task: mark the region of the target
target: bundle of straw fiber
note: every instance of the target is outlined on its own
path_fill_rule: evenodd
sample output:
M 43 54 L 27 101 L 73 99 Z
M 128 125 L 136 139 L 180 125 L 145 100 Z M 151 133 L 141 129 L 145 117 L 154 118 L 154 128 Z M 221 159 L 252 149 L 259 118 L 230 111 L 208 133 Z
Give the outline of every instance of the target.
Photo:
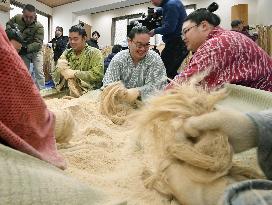
M 69 143 L 70 139 L 73 137 L 75 126 L 75 122 L 72 113 L 67 109 L 55 109 L 53 110 L 51 109 L 55 116 L 55 127 L 54 131 L 55 131 L 56 142 L 59 143 L 63 144 L 64 143 Z
M 103 57 L 106 58 L 112 51 L 112 46 L 107 46 L 101 50 Z
M 198 138 L 194 138 L 187 136 L 183 129 L 183 123 L 188 117 L 195 116 L 214 111 L 216 103 L 220 100 L 224 99 L 227 95 L 225 90 L 214 91 L 208 92 L 195 85 L 200 81 L 197 76 L 190 81 L 181 85 L 177 85 L 172 89 L 165 92 L 164 95 L 155 97 L 148 102 L 134 117 L 135 130 L 138 134 L 145 151 L 153 152 L 157 157 L 157 161 L 152 163 L 157 164 L 155 173 L 148 170 L 144 170 L 142 178 L 146 187 L 150 189 L 154 189 L 170 198 L 174 196 L 181 204 L 192 205 L 206 204 L 213 205 L 217 204 L 226 187 L 234 182 L 250 178 L 262 178 L 259 174 L 252 170 L 235 164 L 232 159 L 233 154 L 232 149 L 228 141 L 228 136 L 218 130 L 203 132 Z
M 68 87 L 70 92 L 70 96 L 75 97 L 80 97 L 83 93 L 83 92 L 79 85 L 76 81 L 76 79 L 69 79 L 67 80 L 68 84 Z M 70 69 L 70 65 L 69 67 L 67 60 L 61 59 L 59 59 L 58 62 L 57 67 L 58 67 L 60 72 L 61 72 L 66 69 Z M 59 90 L 59 91 L 64 87 L 66 80 L 63 78 L 60 84 L 55 88 Z
M 49 81 L 51 79 L 51 75 L 50 74 L 52 71 L 55 65 L 54 63 L 53 56 L 53 49 L 44 45 L 42 49 L 43 55 L 43 69 L 45 77 L 45 81 Z
M 135 108 L 136 108 L 136 102 L 129 102 L 126 100 L 127 96 L 127 90 L 121 82 L 119 81 L 120 82 L 115 82 L 110 84 L 105 88 L 101 94 L 100 108 L 101 114 L 105 115 L 110 118 L 113 123 L 118 124 L 120 125 L 124 123 L 128 114 Z

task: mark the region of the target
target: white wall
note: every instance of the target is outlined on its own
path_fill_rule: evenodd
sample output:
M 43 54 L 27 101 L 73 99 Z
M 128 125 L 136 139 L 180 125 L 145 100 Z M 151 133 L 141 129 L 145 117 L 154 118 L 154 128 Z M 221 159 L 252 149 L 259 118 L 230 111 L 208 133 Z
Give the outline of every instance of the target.
M 6 22 L 9 20 L 9 12 L 0 11 L 0 25 L 4 27 L 5 27 Z
M 136 5 L 131 7 L 116 9 L 111 11 L 103 12 L 96 14 L 91 15 L 92 23 L 92 30 L 98 30 L 101 35 L 101 36 L 98 41 L 101 48 L 102 47 L 107 45 L 111 45 L 111 34 L 112 18 L 128 15 L 142 13 L 147 13 L 147 7 L 151 7 L 152 6 L 150 3 L 146 3 L 141 5 Z
M 82 0 L 75 2 L 56 7 L 53 8 L 53 28 L 54 28 L 61 25 L 64 29 L 64 35 L 68 35 L 68 31 L 71 26 L 76 24 L 79 22 L 80 18 L 87 18 L 88 20 L 87 24 L 91 23 L 91 21 L 88 16 L 92 12 L 105 9 L 105 10 L 109 9 L 114 8 L 116 4 L 120 4 L 120 7 L 123 6 L 130 4 L 137 3 L 146 2 L 149 0 Z M 84 15 L 88 17 L 83 17 Z
M 111 41 L 111 30 L 112 18 L 120 16 L 138 13 L 147 12 L 147 7 L 154 7 L 151 3 L 145 3 L 147 4 L 112 10 L 114 11 L 109 11 L 91 15 L 91 19 L 92 25 L 93 30 L 97 30 L 100 32 L 101 36 L 99 40 L 99 43 L 101 46 L 110 45 Z M 221 26 L 227 29 L 230 29 L 231 17 L 231 6 L 240 3 L 245 3 L 249 4 L 249 24 L 257 24 L 256 18 L 257 12 L 256 7 L 257 9 L 257 0 L 234 0 L 230 1 L 222 0 L 183 0 L 183 5 L 196 4 L 197 8 L 201 8 L 206 7 L 211 3 L 215 1 L 219 4 L 219 8 L 216 14 L 220 16 L 221 20 Z M 272 0 L 267 0 L 270 1 Z
M 190 4 L 197 4 L 197 8 L 202 8 L 206 7 L 213 2 L 214 2 L 218 3 L 219 7 L 218 11 L 214 12 L 221 18 L 221 23 L 220 25 L 224 28 L 229 29 L 231 28 L 230 23 L 231 25 L 231 8 L 233 5 L 240 4 L 248 4 L 249 6 L 249 23 L 250 25 L 258 23 L 257 22 L 257 1 L 259 0 L 204 0 L 206 1 L 200 0 L 184 0 L 182 1 L 185 5 Z M 272 0 L 267 0 L 270 1 Z
M 98 43 L 102 46 L 106 45 L 110 45 L 111 41 L 111 28 L 112 18 L 131 14 L 143 12 L 147 13 L 147 7 L 152 6 L 149 2 L 142 5 L 137 5 L 125 8 L 117 9 L 109 11 L 90 15 L 89 13 L 94 10 L 113 3 L 120 2 L 120 0 L 80 0 L 80 1 L 65 5 L 53 8 L 53 28 L 58 25 L 63 26 L 64 28 L 64 34 L 68 36 L 68 31 L 71 26 L 78 23 L 80 19 L 81 20 L 91 25 L 93 30 L 97 30 L 100 32 L 101 36 Z M 249 4 L 249 24 L 254 25 L 258 24 L 271 25 L 272 23 L 272 18 L 270 14 L 272 6 L 272 0 L 204 0 L 182 0 L 183 5 L 196 4 L 198 8 L 208 7 L 207 6 L 214 1 L 219 4 L 219 9 L 215 13 L 220 16 L 221 20 L 221 26 L 227 29 L 230 29 L 231 17 L 231 6 L 238 4 Z
M 272 25 L 272 19 L 271 15 L 272 1 L 270 0 L 258 0 L 258 5 L 257 9 L 258 15 L 257 22 L 258 24 L 267 25 Z

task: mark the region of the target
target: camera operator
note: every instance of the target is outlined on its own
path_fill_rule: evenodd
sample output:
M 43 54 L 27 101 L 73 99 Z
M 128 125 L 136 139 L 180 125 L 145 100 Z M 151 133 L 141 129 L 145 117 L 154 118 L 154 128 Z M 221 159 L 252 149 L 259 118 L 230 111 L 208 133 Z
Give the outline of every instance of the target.
M 152 38 L 155 34 L 159 34 L 163 35 L 163 40 L 165 44 L 165 47 L 161 53 L 161 57 L 164 63 L 166 68 L 167 76 L 172 79 L 177 75 L 177 71 L 183 60 L 187 56 L 188 52 L 184 43 L 181 36 L 181 31 L 183 22 L 187 15 L 184 7 L 180 0 L 151 0 L 152 4 L 156 6 L 162 7 L 156 10 L 156 15 L 162 15 L 162 26 L 154 29 L 149 32 L 149 34 Z

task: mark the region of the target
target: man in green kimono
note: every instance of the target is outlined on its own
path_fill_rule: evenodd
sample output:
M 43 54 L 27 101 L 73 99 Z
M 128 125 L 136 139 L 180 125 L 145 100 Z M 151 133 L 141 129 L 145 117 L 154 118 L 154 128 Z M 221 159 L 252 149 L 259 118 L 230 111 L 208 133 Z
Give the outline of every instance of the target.
M 65 50 L 58 62 L 55 69 L 52 74 L 53 79 L 57 89 L 60 90 L 68 86 L 70 90 L 70 95 L 74 97 L 78 97 L 89 90 L 97 89 L 102 86 L 103 70 L 103 58 L 102 53 L 98 49 L 91 47 L 86 44 L 87 36 L 85 29 L 79 25 L 75 25 L 70 28 L 69 33 L 69 43 L 71 48 Z

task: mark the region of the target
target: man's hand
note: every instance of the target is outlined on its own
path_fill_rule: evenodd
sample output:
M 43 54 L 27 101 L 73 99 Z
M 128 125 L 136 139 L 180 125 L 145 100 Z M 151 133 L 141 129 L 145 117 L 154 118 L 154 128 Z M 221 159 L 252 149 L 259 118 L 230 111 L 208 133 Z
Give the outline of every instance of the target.
M 140 91 L 136 88 L 130 88 L 132 89 L 127 89 L 127 95 L 126 100 L 129 102 L 135 102 L 140 95 Z
M 60 70 L 69 69 L 70 69 L 70 67 L 67 60 L 65 59 L 60 58 L 57 62 L 57 66 Z
M 193 137 L 198 137 L 202 131 L 214 130 L 218 130 L 223 132 L 228 135 L 230 144 L 232 145 L 235 152 L 241 152 L 251 148 L 257 146 L 257 129 L 252 121 L 249 117 L 244 114 L 237 111 L 231 110 L 219 110 L 210 113 L 204 114 L 200 116 L 194 117 L 187 119 L 184 124 L 184 129 L 186 133 Z
M 148 33 L 150 37 L 152 37 L 156 34 L 155 33 L 154 29 L 152 30 Z
M 68 69 L 64 69 L 60 71 L 61 75 L 67 80 L 68 79 L 75 78 L 75 72 L 76 74 L 77 70 Z

